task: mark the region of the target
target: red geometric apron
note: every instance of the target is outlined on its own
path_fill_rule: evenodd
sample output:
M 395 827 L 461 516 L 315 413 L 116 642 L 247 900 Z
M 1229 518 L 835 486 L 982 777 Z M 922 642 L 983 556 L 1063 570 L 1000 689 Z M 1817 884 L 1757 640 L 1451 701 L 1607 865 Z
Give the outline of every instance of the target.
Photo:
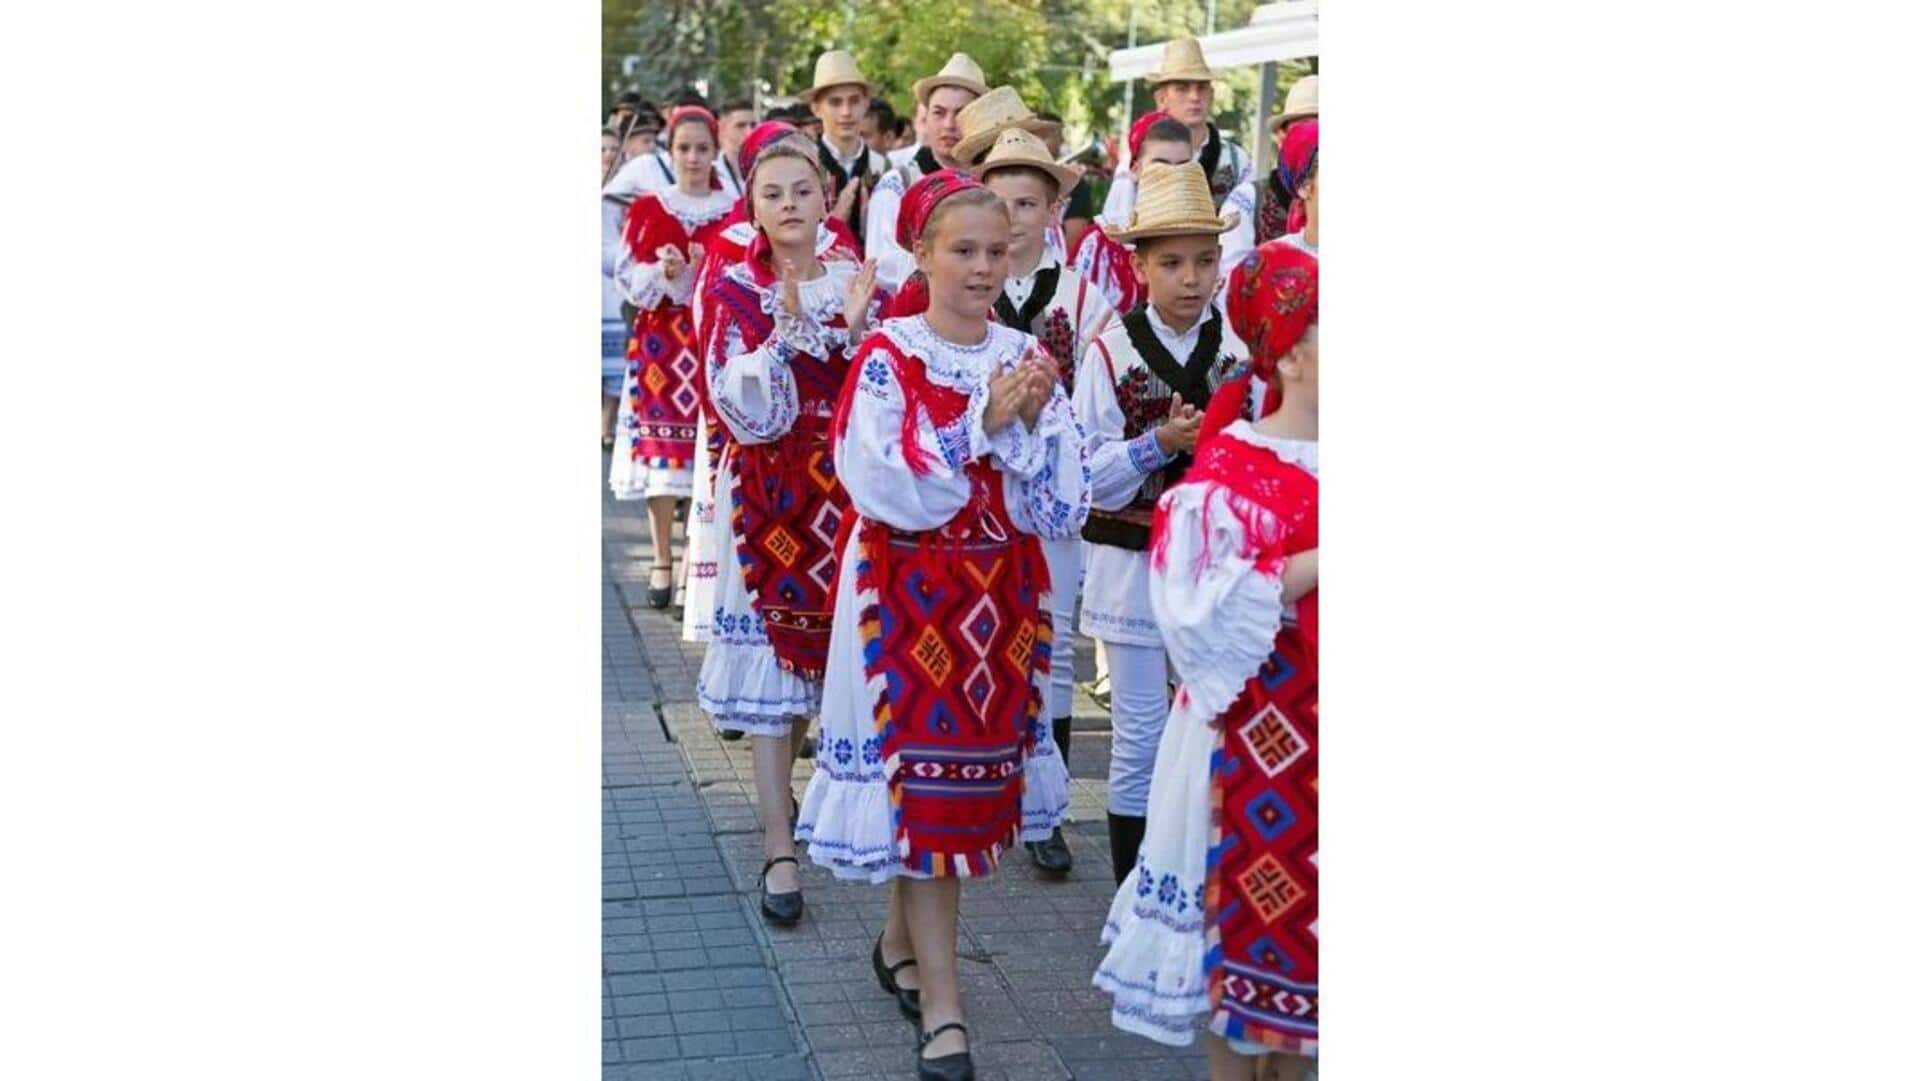
M 973 487 L 970 503 L 941 528 L 916 534 L 866 520 L 853 539 L 856 588 L 865 602 L 860 622 L 868 685 L 877 688 L 874 720 L 887 773 L 901 858 L 909 869 L 933 877 L 971 877 L 989 874 L 1020 829 L 1024 763 L 1041 723 L 1042 689 L 1049 677 L 1053 629 L 1046 601 L 1050 582 L 1039 539 L 1013 528 L 1004 500 L 1002 474 L 980 459 L 964 469 Z M 928 383 L 918 359 L 888 352 L 908 398 L 908 418 L 923 407 L 938 429 L 964 414 L 966 395 Z
M 847 498 L 835 475 L 828 435 L 830 418 L 811 411 L 802 378 L 802 413 L 786 435 L 770 444 L 735 446 L 733 461 L 737 477 L 732 510 L 737 552 L 745 582 L 763 619 L 769 643 L 781 668 L 811 680 L 823 679 L 832 619 L 832 588 L 836 565 L 835 541 L 845 513 Z M 824 381 L 846 373 L 844 353 L 827 362 L 799 354 L 790 362 L 794 368 L 809 367 Z
M 690 308 L 669 303 L 639 313 L 628 349 L 630 368 L 636 376 L 633 386 L 631 408 L 636 424 L 633 458 L 654 468 L 690 469 L 693 459 L 699 394 L 696 383 L 698 363 Z
M 1318 844 L 1317 589 L 1297 604 L 1299 622 L 1279 628 L 1269 657 L 1218 721 L 1210 774 L 1212 821 L 1204 904 L 1207 951 L 1204 960 L 1213 1012 L 1208 1025 L 1215 1034 L 1297 1054 L 1313 1054 L 1318 1042 L 1317 848 Z M 1256 565 L 1271 569 L 1282 557 L 1317 547 L 1317 480 L 1292 464 L 1276 463 L 1270 452 L 1223 435 L 1205 446 L 1187 480 L 1213 480 L 1232 491 L 1231 511 L 1249 523 L 1248 508 L 1259 507 L 1284 526 L 1281 535 L 1248 533 Z

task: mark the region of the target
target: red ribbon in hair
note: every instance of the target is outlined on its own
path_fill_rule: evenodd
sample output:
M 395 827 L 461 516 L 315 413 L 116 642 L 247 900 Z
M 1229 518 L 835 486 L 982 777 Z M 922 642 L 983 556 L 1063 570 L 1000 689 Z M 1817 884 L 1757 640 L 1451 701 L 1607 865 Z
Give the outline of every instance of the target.
M 951 169 L 943 169 L 925 175 L 911 186 L 903 195 L 896 225 L 896 240 L 900 247 L 910 251 L 921 237 L 935 209 L 945 198 L 962 191 L 984 187 L 981 183 L 966 173 Z
M 1135 121 L 1129 131 L 1127 142 L 1130 160 L 1138 157 L 1147 135 L 1148 129 L 1157 121 L 1172 118 L 1165 111 L 1155 110 L 1144 115 Z

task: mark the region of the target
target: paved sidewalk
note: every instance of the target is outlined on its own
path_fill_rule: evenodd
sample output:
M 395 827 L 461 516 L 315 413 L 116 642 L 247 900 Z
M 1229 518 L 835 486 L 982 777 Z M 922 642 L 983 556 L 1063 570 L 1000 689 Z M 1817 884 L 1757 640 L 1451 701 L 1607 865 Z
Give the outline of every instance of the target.
M 679 640 L 679 607 L 657 612 L 644 605 L 649 546 L 643 504 L 603 502 L 603 1081 L 728 1079 L 828 1081 L 912 1077 L 916 1032 L 875 984 L 868 957 L 885 915 L 884 888 L 840 883 L 802 858 L 806 916 L 792 929 L 769 928 L 758 915 L 759 829 L 753 800 L 749 741 L 721 742 L 693 701 L 702 647 Z M 1073 750 L 1072 824 L 1067 829 L 1077 866 L 1066 882 L 1042 879 L 1022 849 L 1009 854 L 997 876 L 965 886 L 960 927 L 961 978 L 980 1081 L 1166 1081 L 1207 1076 L 1200 1050 L 1177 1051 L 1111 1028 L 1106 997 L 1089 984 L 1102 953 L 1097 934 L 1114 890 L 1105 827 L 1106 715 L 1081 696 Z M 798 766 L 794 791 L 803 791 L 812 763 Z M 1090 647 L 1075 667 L 1090 670 Z

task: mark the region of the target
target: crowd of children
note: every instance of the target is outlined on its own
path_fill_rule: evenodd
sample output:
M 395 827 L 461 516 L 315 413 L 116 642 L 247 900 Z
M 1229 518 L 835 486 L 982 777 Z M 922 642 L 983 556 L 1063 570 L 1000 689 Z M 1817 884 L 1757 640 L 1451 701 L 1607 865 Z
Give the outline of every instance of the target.
M 1125 167 L 1097 219 L 1073 221 L 1081 171 L 1057 161 L 1059 129 L 960 53 L 915 85 L 914 143 L 900 147 L 853 55 L 824 52 L 801 99 L 811 126 L 687 101 L 657 119 L 624 102 L 604 145 L 603 319 L 625 352 L 603 363 L 603 436 L 615 498 L 646 500 L 654 548 L 648 603 L 667 608 L 676 585 L 671 522 L 685 501 L 684 635 L 706 643 L 697 700 L 724 736 L 750 739 L 764 854 L 760 908 L 777 925 L 804 919 L 798 852 L 839 877 L 886 887 L 888 918 L 871 954 L 877 983 L 920 1028 L 919 1077 L 973 1077 L 955 950 L 963 879 L 989 875 L 1017 844 L 1047 873 L 1072 872 L 1066 837 L 1075 625 L 1099 645 L 1110 686 L 1113 736 L 1108 823 L 1117 886 L 1092 983 L 1112 996 L 1116 1027 L 1182 1046 L 1203 1031 L 1214 1078 L 1301 1077 L 1317 1053 L 1317 90 L 1311 76 L 1295 84 L 1274 127 L 1275 169 L 1254 178 L 1248 155 L 1209 121 L 1213 77 L 1196 41 L 1173 44 L 1152 82 L 1158 108 L 1132 125 Z M 817 746 L 812 781 L 796 799 L 791 776 L 804 742 Z

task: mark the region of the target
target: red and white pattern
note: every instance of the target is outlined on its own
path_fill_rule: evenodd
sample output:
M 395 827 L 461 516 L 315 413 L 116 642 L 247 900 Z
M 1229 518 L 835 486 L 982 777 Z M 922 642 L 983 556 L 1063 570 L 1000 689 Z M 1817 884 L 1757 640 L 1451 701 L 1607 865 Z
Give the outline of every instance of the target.
M 1161 497 L 1150 559 L 1153 610 L 1183 680 L 1158 748 L 1140 861 L 1116 894 L 1102 935 L 1109 948 L 1093 982 L 1114 997 L 1113 1024 L 1164 1043 L 1187 1046 L 1200 1025 L 1247 1045 L 1317 1053 L 1317 692 L 1313 689 L 1317 639 L 1317 592 L 1307 594 L 1298 611 L 1283 603 L 1281 577 L 1287 555 L 1318 544 L 1312 503 L 1318 444 L 1265 437 L 1240 420 L 1205 447 L 1186 481 Z M 1232 461 L 1215 461 L 1216 442 Z

